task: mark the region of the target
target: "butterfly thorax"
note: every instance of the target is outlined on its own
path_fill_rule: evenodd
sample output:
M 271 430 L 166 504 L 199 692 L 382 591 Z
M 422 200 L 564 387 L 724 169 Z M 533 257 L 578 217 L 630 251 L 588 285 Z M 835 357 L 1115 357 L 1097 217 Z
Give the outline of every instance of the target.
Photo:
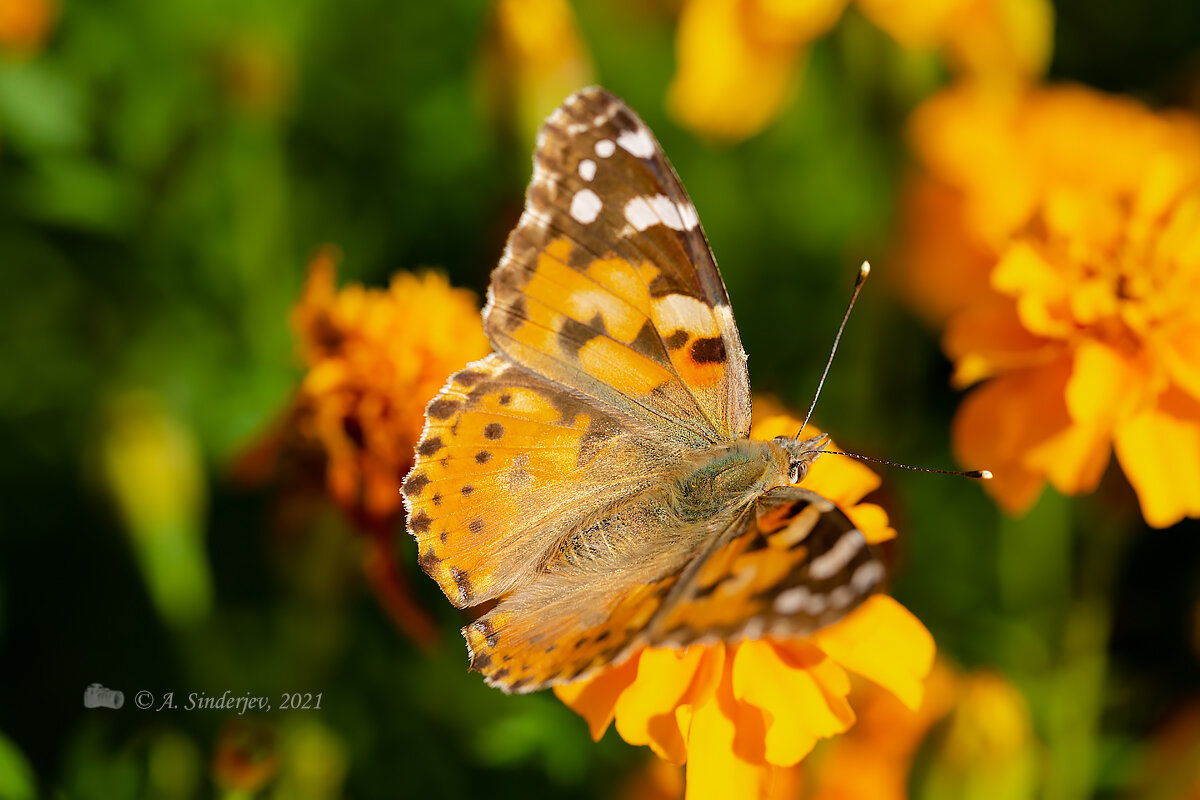
M 676 481 L 676 491 L 671 493 L 675 513 L 685 522 L 698 522 L 712 518 L 724 510 L 743 507 L 770 489 L 788 484 L 790 456 L 786 448 L 776 441 L 739 440 L 700 451 L 685 464 Z

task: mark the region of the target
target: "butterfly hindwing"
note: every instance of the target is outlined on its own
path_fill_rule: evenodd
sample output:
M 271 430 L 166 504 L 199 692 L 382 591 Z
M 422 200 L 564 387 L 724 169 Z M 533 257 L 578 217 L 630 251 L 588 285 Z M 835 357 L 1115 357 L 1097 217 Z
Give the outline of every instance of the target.
M 427 420 L 414 467 L 401 489 L 409 509 L 408 525 L 418 542 L 420 564 L 457 606 L 466 607 L 491 599 L 533 579 L 560 538 L 591 512 L 628 490 L 629 476 L 638 477 L 644 471 L 630 464 L 655 457 L 645 436 L 633 436 L 627 426 L 494 354 L 458 371 L 426 409 Z
M 787 486 L 771 490 L 758 499 L 751 513 L 746 514 L 687 569 L 649 627 L 648 637 L 651 644 L 681 647 L 699 641 L 734 641 L 764 636 L 806 636 L 848 614 L 878 587 L 886 573 L 881 560 L 851 520 L 828 499 L 801 487 Z
M 805 636 L 842 618 L 878 588 L 885 571 L 875 552 L 854 525 L 832 502 L 800 487 L 782 487 L 762 495 L 755 505 L 725 513 L 726 524 L 697 555 L 680 552 L 674 562 L 663 559 L 658 572 L 646 571 L 643 559 L 633 559 L 625 570 L 611 571 L 604 581 L 589 580 L 585 574 L 553 573 L 507 600 L 465 630 L 473 668 L 483 673 L 491 684 L 507 691 L 528 692 L 587 677 L 604 667 L 617 664 L 644 646 L 685 647 L 693 643 L 733 642 L 765 636 Z
M 621 101 L 601 88 L 590 88 L 571 96 L 541 129 L 525 211 L 494 274 L 484 325 L 497 351 L 534 372 L 653 426 L 661 435 L 695 447 L 745 437 L 749 431 L 750 403 L 745 356 L 723 284 L 694 208 L 648 127 Z

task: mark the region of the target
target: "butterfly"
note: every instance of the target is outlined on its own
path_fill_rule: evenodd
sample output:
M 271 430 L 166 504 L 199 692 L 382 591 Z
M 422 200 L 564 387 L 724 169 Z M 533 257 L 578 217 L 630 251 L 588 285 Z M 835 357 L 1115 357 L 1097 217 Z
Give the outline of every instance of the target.
M 877 588 L 884 576 L 882 562 L 851 521 L 826 498 L 797 485 L 824 447 L 826 437 L 749 440 L 751 405 L 746 356 L 720 274 L 693 206 L 654 135 L 624 102 L 600 87 L 578 91 L 550 116 L 538 135 L 526 205 L 491 279 L 483 325 L 495 352 L 455 373 L 427 407 L 424 431 L 402 490 L 421 565 L 456 607 L 495 604 L 464 630 L 472 668 L 506 692 L 527 692 L 592 676 L 646 646 L 684 647 L 692 643 L 807 635 L 844 617 Z

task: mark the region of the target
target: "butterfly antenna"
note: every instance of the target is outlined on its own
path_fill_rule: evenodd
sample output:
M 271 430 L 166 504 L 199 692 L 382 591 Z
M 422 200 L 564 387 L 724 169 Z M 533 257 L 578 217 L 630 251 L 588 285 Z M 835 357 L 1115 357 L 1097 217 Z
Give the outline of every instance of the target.
M 870 273 L 870 264 L 865 260 L 861 266 L 853 288 L 852 294 L 841 322 L 838 328 L 828 359 L 807 413 L 801 428 L 795 436 L 798 440 L 807 425 L 815 408 L 816 404 L 833 361 L 839 343 L 853 307 L 864 283 Z
M 987 480 L 993 477 L 992 473 L 988 470 L 958 471 L 918 467 L 848 452 L 829 450 L 822 450 L 823 454 L 844 456 L 867 462 L 882 464 L 912 471 L 950 475 L 975 479 Z

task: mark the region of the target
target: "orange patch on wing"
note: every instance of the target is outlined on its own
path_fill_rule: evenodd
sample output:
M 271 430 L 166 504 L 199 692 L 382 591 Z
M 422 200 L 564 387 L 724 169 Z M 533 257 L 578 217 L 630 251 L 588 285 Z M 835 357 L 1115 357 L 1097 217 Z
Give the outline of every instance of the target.
M 598 317 L 613 338 L 626 343 L 632 342 L 648 319 L 650 302 L 648 284 L 640 277 L 647 272 L 620 258 L 600 259 L 591 264 L 584 273 L 568 265 L 571 246 L 569 240 L 559 239 L 551 243 L 539 257 L 536 268 L 523 290 L 527 297 L 537 302 L 543 316 L 536 318 L 530 313 L 532 323 L 558 330 L 566 318 L 587 325 Z
M 578 355 L 580 363 L 588 374 L 609 385 L 621 387 L 622 391 L 635 396 L 648 394 L 656 387 L 674 379 L 669 371 L 655 362 L 618 342 L 602 337 L 596 337 L 581 348 Z
M 701 390 L 715 390 L 727 377 L 727 355 L 721 329 L 713 308 L 700 300 L 682 295 L 669 295 L 655 301 L 652 317 L 655 324 L 669 343 L 669 354 L 673 365 L 682 380 L 690 387 Z
M 506 589 L 496 583 L 496 575 L 507 575 L 514 568 L 504 557 L 513 558 L 537 499 L 575 472 L 584 437 L 593 426 L 594 414 L 561 398 L 552 399 L 535 385 L 506 382 L 504 361 L 493 355 L 462 370 L 428 407 L 429 422 L 418 449 L 416 463 L 402 490 L 410 504 L 409 526 L 418 543 L 420 564 L 457 606 L 474 605 Z M 514 371 L 526 382 L 529 377 Z

